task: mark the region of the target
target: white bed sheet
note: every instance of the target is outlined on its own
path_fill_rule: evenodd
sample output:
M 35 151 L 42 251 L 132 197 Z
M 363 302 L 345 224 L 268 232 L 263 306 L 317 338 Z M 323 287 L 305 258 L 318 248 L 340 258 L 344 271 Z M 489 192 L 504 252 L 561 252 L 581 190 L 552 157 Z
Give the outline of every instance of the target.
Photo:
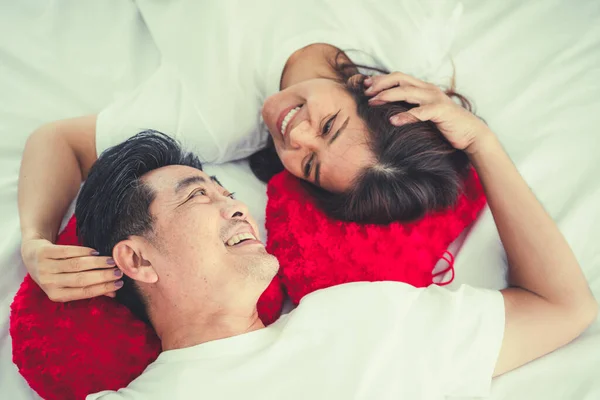
M 464 0 L 464 11 L 453 51 L 460 91 L 476 102 L 478 111 L 495 130 L 537 195 L 560 225 L 581 263 L 596 296 L 600 299 L 600 179 L 598 175 L 600 143 L 600 23 L 600 2 L 582 1 L 575 3 L 566 0 L 524 2 L 513 0 L 500 2 Z M 153 71 L 159 63 L 158 54 L 132 3 L 115 0 L 101 2 L 85 1 L 54 2 L 22 0 L 0 5 L 0 263 L 0 398 L 19 400 L 37 398 L 20 376 L 12 362 L 8 325 L 9 305 L 25 273 L 19 254 L 20 239 L 16 200 L 19 161 L 27 135 L 43 122 L 98 111 L 120 92 L 132 89 Z M 494 381 L 492 396 L 494 400 L 523 399 L 600 399 L 600 321 L 575 343 Z M 504 284 L 505 257 L 488 210 L 468 235 L 457 258 L 457 284 L 463 282 L 498 288 Z M 264 221 L 265 188 L 253 178 L 244 162 L 208 168 L 250 205 L 250 209 L 260 222 Z

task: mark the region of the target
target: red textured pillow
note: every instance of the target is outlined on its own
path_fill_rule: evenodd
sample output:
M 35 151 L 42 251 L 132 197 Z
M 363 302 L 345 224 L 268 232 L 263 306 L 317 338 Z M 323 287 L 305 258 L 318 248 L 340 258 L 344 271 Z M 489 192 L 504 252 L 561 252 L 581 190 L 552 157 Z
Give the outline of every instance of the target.
M 424 287 L 432 282 L 432 268 L 451 242 L 472 222 L 485 203 L 481 188 L 475 174 L 470 178 L 455 210 L 434 214 L 418 222 L 404 226 L 397 223 L 387 227 L 358 225 L 330 220 L 315 208 L 296 179 L 284 172 L 273 178 L 268 187 L 269 199 L 267 210 L 268 249 L 279 258 L 281 266 L 279 273 L 258 302 L 259 314 L 265 323 L 272 323 L 279 315 L 283 302 L 282 281 L 294 304 L 311 291 L 337 284 L 362 280 L 397 280 Z M 104 297 L 65 304 L 51 302 L 42 290 L 27 275 L 12 304 L 10 333 L 13 341 L 13 360 L 31 387 L 44 399 L 82 399 L 88 394 L 102 390 L 123 388 L 139 375 L 159 354 L 160 344 L 153 330 L 137 319 L 123 306 L 112 299 Z M 75 219 L 71 220 L 59 238 L 58 244 L 77 244 L 75 233 Z
M 297 305 L 302 297 L 316 290 L 348 282 L 389 280 L 406 282 L 418 287 L 429 286 L 433 281 L 432 271 L 449 246 L 467 226 L 474 221 L 486 202 L 481 185 L 473 169 L 465 183 L 465 189 L 454 209 L 433 213 L 418 221 L 408 224 L 394 223 L 387 226 L 363 225 L 332 220 L 316 207 L 298 180 L 285 171 L 274 177 L 269 183 L 266 222 L 268 234 L 268 250 L 279 259 L 281 281 L 293 303 Z
M 44 399 L 84 399 L 87 394 L 109 389 L 114 390 L 124 387 L 139 375 L 159 354 L 160 342 L 152 329 L 132 315 L 127 308 L 107 297 L 102 297 L 68 303 L 56 303 L 51 301 L 28 274 L 22 284 L 11 307 L 11 321 L 10 330 L 13 346 L 13 360 L 31 387 Z M 73 218 L 58 239 L 59 244 L 77 245 Z
M 112 299 L 103 297 L 67 303 L 56 303 L 51 301 L 28 274 L 19 290 L 11 307 L 10 333 L 13 345 L 13 360 L 22 375 L 33 389 L 46 400 L 83 399 L 88 394 L 104 390 L 117 390 L 126 386 L 144 371 L 146 367 L 157 358 L 160 351 L 160 342 L 153 329 L 139 320 L 124 306 Z M 283 301 L 283 293 L 276 278 L 260 303 L 263 312 L 278 317 Z M 76 220 L 72 218 L 57 240 L 57 244 L 78 245 L 75 232 Z

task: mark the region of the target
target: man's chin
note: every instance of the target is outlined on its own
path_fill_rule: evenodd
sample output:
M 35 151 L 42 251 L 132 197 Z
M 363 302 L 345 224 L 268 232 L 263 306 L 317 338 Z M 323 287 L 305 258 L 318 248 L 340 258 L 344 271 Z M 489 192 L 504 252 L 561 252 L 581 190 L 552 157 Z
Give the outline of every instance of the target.
M 266 252 L 261 256 L 262 260 L 260 262 L 256 262 L 250 272 L 257 278 L 270 282 L 274 277 L 277 273 L 279 269 L 279 263 L 276 257 L 270 254 Z
M 239 257 L 236 263 L 238 266 L 238 270 L 248 277 L 257 281 L 263 281 L 270 282 L 277 273 L 279 268 L 279 263 L 276 257 L 268 253 L 264 247 L 257 250 Z

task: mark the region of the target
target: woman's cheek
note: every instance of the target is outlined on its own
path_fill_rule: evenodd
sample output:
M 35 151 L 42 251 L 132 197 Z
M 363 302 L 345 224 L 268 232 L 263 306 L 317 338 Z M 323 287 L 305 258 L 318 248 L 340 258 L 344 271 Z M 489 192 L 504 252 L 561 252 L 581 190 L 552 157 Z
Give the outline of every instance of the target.
M 301 173 L 300 175 L 299 169 L 298 162 L 295 162 L 294 158 L 292 155 L 288 154 L 281 154 L 280 157 L 283 165 L 285 169 L 293 175 L 299 178 L 302 178 Z

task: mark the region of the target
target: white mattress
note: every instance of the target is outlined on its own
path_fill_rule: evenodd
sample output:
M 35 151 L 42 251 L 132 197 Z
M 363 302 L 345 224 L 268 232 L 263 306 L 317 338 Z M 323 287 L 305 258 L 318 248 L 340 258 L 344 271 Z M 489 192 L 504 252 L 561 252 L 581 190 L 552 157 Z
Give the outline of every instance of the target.
M 600 298 L 600 178 L 597 174 L 600 166 L 600 23 L 600 2 L 580 1 L 576 6 L 568 0 L 523 2 L 514 0 L 500 2 L 464 0 L 464 10 L 453 51 L 459 90 L 475 101 L 478 111 L 495 130 L 536 194 L 556 220 L 575 251 L 596 296 Z M 18 170 L 22 151 L 27 135 L 45 121 L 97 112 L 121 91 L 130 90 L 146 78 L 158 65 L 158 54 L 133 4 L 117 0 L 98 2 L 52 2 L 22 0 L 11 5 L 5 4 L 0 13 L 0 258 L 0 398 L 15 400 L 37 398 L 20 376 L 12 362 L 8 327 L 9 305 L 25 273 L 19 254 L 20 240 L 16 198 Z M 598 321 L 580 339 L 566 347 L 494 381 L 492 398 L 496 400 L 600 399 L 600 325 Z M 463 282 L 497 288 L 504 286 L 505 259 L 490 213 L 486 212 L 468 235 L 457 258 L 457 284 Z M 245 201 L 259 221 L 264 221 L 265 188 L 252 177 L 245 162 L 209 168 Z

